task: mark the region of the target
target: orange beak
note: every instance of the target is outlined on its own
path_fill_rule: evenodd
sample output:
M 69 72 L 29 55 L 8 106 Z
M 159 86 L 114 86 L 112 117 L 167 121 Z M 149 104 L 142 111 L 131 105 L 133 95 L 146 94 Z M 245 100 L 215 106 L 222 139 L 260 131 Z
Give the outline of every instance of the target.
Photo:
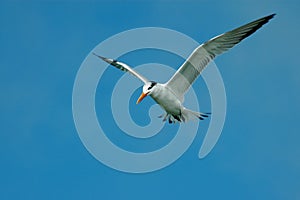
M 147 92 L 146 94 L 142 92 L 142 93 L 138 99 L 136 103 L 137 104 L 141 102 L 148 94 Z

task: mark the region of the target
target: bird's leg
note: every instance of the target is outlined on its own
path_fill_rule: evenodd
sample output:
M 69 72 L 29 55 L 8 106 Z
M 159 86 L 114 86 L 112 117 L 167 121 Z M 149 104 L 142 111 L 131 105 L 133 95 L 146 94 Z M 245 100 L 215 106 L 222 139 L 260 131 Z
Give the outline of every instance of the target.
M 173 122 L 171 118 L 171 115 L 169 115 L 168 120 L 169 124 L 171 124 Z
M 176 115 L 172 115 L 174 119 L 175 118 L 178 122 L 182 122 L 181 121 L 180 117 Z M 175 120 L 174 121 L 175 123 Z
M 163 114 L 157 117 L 162 118 L 163 118 L 163 122 L 165 122 L 167 119 L 170 124 L 172 123 L 176 123 L 177 121 L 180 122 L 184 121 L 184 120 L 183 116 L 172 115 L 167 113 Z
M 183 122 L 185 122 L 185 119 L 183 115 L 181 114 L 183 113 L 180 113 L 180 117 Z

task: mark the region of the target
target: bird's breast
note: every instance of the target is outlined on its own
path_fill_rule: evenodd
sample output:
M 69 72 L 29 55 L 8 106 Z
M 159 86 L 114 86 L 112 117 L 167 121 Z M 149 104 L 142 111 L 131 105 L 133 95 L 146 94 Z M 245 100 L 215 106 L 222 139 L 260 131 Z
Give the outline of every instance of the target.
M 180 101 L 175 94 L 166 87 L 161 86 L 157 88 L 157 90 L 150 95 L 166 112 L 171 114 L 178 115 L 181 113 L 181 109 L 182 105 Z

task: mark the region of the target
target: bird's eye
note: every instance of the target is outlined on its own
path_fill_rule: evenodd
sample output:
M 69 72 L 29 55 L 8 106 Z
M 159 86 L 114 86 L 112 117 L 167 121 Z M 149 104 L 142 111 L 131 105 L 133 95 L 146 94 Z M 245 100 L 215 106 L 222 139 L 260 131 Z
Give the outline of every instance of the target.
M 148 87 L 148 91 L 149 90 L 153 87 L 149 86 L 151 87 Z

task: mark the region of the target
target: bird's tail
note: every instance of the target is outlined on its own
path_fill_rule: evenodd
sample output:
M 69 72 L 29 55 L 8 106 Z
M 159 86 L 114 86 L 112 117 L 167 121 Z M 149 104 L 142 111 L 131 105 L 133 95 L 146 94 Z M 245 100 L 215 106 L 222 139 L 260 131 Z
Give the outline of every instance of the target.
M 203 120 L 208 117 L 211 113 L 202 113 L 194 111 L 188 110 L 190 109 L 183 108 L 183 110 L 181 112 L 181 116 L 183 121 L 186 122 L 190 120 L 196 119 L 197 118 L 201 120 Z
M 163 115 L 159 116 L 159 118 L 163 118 L 163 121 L 167 121 L 167 119 L 169 123 L 184 122 L 186 122 L 190 120 L 197 119 L 203 120 L 211 114 L 212 113 L 202 113 L 194 111 L 188 110 L 190 109 L 183 108 L 180 115 L 174 115 L 167 113 L 166 113 Z

